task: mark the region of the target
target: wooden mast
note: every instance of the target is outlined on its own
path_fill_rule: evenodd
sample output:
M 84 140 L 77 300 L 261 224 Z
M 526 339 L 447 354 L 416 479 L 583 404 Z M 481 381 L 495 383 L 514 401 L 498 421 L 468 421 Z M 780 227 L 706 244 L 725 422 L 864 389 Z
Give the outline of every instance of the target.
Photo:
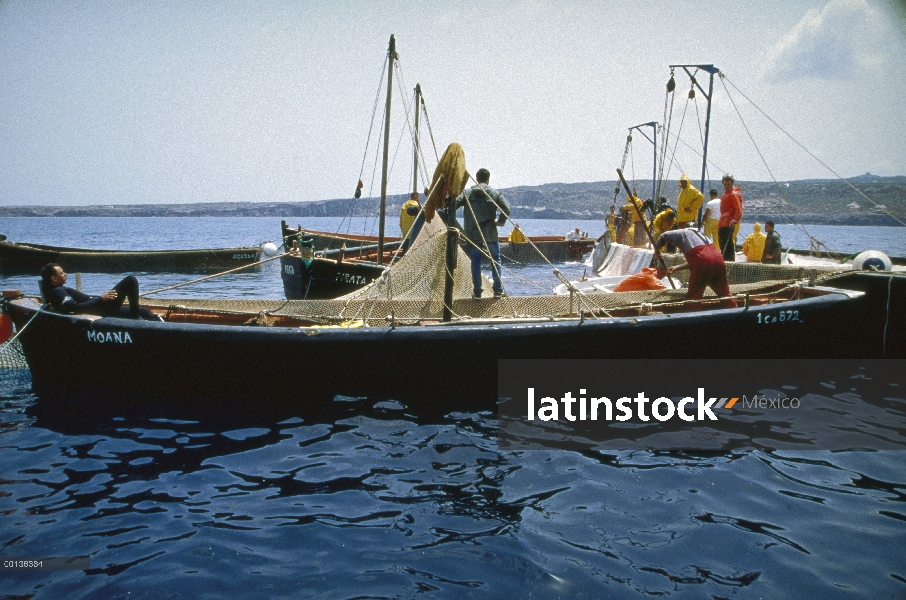
M 390 121 L 390 117 L 392 90 L 393 66 L 394 60 L 398 57 L 395 48 L 395 39 L 392 34 L 389 41 L 388 58 L 388 82 L 385 112 L 385 120 L 382 175 L 380 206 L 378 249 L 377 264 L 383 264 L 383 258 L 385 226 L 388 168 Z
M 413 194 L 418 194 L 418 163 L 419 141 L 419 123 L 421 96 L 420 84 L 417 84 L 415 88 L 415 107 L 414 130 L 414 149 L 413 186 L 412 188 Z

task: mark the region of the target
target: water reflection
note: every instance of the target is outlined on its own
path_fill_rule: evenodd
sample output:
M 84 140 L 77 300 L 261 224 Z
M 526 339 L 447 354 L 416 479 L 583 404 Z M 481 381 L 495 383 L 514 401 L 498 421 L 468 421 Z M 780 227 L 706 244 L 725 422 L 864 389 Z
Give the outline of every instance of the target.
M 402 403 L 338 397 L 332 414 L 315 419 L 302 414 L 233 418 L 226 410 L 207 419 L 152 418 L 126 415 L 67 414 L 39 409 L 43 399 L 18 390 L 4 396 L 4 412 L 0 413 L 0 544 L 3 556 L 90 554 L 92 568 L 84 572 L 14 573 L 5 579 L 5 593 L 43 597 L 108 598 L 140 591 L 147 597 L 234 595 L 238 583 L 253 596 L 399 597 L 428 592 L 445 597 L 626 597 L 674 594 L 727 597 L 744 588 L 761 597 L 815 597 L 899 595 L 906 572 L 899 557 L 906 521 L 902 507 L 906 492 L 902 452 L 632 451 L 597 450 L 502 451 L 497 447 L 495 414 L 474 412 L 427 417 L 410 413 Z

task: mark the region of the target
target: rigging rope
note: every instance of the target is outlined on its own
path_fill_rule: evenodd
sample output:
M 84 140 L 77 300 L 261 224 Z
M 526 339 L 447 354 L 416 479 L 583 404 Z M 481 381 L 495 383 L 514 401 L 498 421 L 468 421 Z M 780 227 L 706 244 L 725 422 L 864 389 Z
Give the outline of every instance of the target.
M 404 105 L 405 109 L 404 113 L 406 122 L 406 127 L 410 133 L 410 137 L 412 141 L 414 150 L 419 156 L 420 159 L 418 163 L 419 170 L 418 174 L 422 181 L 423 187 L 427 183 L 428 175 L 423 153 L 421 152 L 420 143 L 417 137 L 413 122 L 414 117 L 410 118 L 410 107 L 416 100 L 414 93 L 413 98 L 409 105 Z M 396 64 L 399 74 L 400 94 L 403 95 L 405 82 L 400 63 L 397 60 Z M 414 111 L 418 111 L 420 107 L 416 106 Z
M 723 85 L 728 97 L 755 149 L 776 186 L 781 197 L 794 212 L 797 212 L 795 207 L 786 197 L 780 185 L 766 161 L 762 152 L 747 125 L 743 119 L 740 111 L 724 82 L 724 76 L 720 72 L 719 77 Z M 802 224 L 793 222 L 787 215 L 782 215 L 790 224 L 799 229 L 806 235 L 810 242 L 812 249 L 817 251 L 823 246 L 827 251 L 827 246 L 822 242 L 810 234 Z
M 379 104 L 380 98 L 380 93 L 383 87 L 384 76 L 386 71 L 386 66 L 389 59 L 389 52 L 381 66 L 379 83 L 375 97 L 371 119 L 361 166 L 358 181 L 361 181 L 370 143 L 375 118 Z M 349 218 L 349 223 L 345 232 L 348 234 L 352 226 L 352 220 L 357 199 L 354 195 L 353 201 L 348 204 L 346 212 L 337 228 L 337 232 L 341 231 L 347 218 Z M 374 173 L 372 176 L 372 185 L 369 191 L 368 197 L 372 196 Z M 381 138 L 379 134 L 378 145 Z
M 438 163 L 440 159 L 438 153 L 431 126 L 426 107 L 423 100 L 422 106 L 424 111 L 423 113 L 425 117 L 428 127 L 429 133 L 435 153 L 436 160 Z
M 663 119 L 664 125 L 664 136 L 668 138 L 672 128 L 673 106 L 675 98 L 674 91 L 671 87 L 670 83 L 668 83 L 664 104 Z M 659 182 L 664 180 L 664 172 L 668 147 L 667 143 L 663 143 L 661 148 L 660 167 L 658 177 Z M 671 82 L 673 82 L 674 74 L 674 70 L 671 68 Z
M 759 112 L 773 124 L 792 141 L 840 180 L 847 184 L 854 191 L 866 200 L 875 205 L 875 207 L 884 212 L 889 216 L 902 225 L 906 225 L 906 223 L 894 215 L 883 205 L 877 203 L 853 185 L 815 155 L 783 128 L 778 124 L 749 98 L 722 73 L 720 73 L 720 78 L 726 90 L 726 83 L 728 83 Z

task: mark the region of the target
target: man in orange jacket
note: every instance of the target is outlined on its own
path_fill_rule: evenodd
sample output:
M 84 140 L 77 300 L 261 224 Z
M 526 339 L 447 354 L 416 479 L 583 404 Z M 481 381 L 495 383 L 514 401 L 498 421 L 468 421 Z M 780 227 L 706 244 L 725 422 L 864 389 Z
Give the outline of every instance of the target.
M 739 187 L 734 185 L 736 181 L 732 175 L 727 174 L 721 179 L 725 191 L 721 198 L 721 214 L 718 224 L 718 241 L 725 261 L 735 261 L 735 229 L 742 219 L 742 206 L 743 200 Z

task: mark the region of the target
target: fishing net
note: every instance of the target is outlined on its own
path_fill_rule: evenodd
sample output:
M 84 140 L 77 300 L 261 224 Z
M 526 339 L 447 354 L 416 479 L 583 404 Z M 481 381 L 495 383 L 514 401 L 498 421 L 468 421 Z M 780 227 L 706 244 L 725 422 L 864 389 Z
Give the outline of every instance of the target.
M 806 265 L 781 265 L 744 262 L 730 262 L 726 264 L 728 281 L 731 285 L 774 281 L 781 282 L 808 280 L 812 283 L 833 274 L 853 269 L 852 264 L 835 264 L 831 261 Z M 654 264 L 654 254 L 652 250 L 640 248 L 633 248 L 620 244 L 612 244 L 604 259 L 600 261 L 595 273 L 599 276 L 605 277 L 634 274 L 649 266 L 660 266 Z M 676 266 L 686 261 L 680 253 L 663 253 L 662 257 L 666 266 Z M 675 272 L 673 278 L 685 283 L 689 280 L 689 270 Z
M 0 305 L 0 329 L 3 333 L 4 337 L 9 336 L 7 340 L 0 345 L 0 380 L 4 380 L 15 374 L 16 371 L 22 370 L 28 368 L 23 351 L 22 347 L 17 338 L 18 336 L 12 334 L 12 321 L 8 315 L 2 312 L 2 305 Z M 5 303 L 6 292 L 3 301 Z
M 398 258 L 381 277 L 368 286 L 340 298 L 329 300 L 230 300 L 158 299 L 146 300 L 146 305 L 166 310 L 171 319 L 203 313 L 263 316 L 259 321 L 267 322 L 267 317 L 299 322 L 299 326 L 359 323 L 373 327 L 392 326 L 439 320 L 444 311 L 447 229 L 439 218 L 424 226 L 407 253 Z M 567 293 L 562 295 L 542 295 L 490 298 L 491 284 L 483 278 L 484 298 L 473 300 L 469 257 L 457 245 L 457 264 L 453 276 L 453 301 L 449 308 L 455 322 L 461 323 L 498 320 L 574 318 L 581 314 L 592 318 L 605 317 L 616 311 L 634 311 L 639 314 L 655 311 L 658 304 L 683 304 L 687 291 L 683 288 L 612 293 L 600 292 L 581 292 L 567 282 Z M 739 296 L 764 294 L 771 295 L 805 280 L 814 283 L 845 268 L 841 266 L 807 268 L 783 265 L 764 265 L 756 263 L 729 263 L 727 269 L 732 292 Z M 623 274 L 649 266 L 654 252 L 613 244 L 602 268 L 602 273 Z M 664 254 L 667 266 L 679 264 L 684 260 L 680 254 Z M 678 271 L 675 278 L 682 282 L 688 280 L 688 271 Z M 704 300 L 718 298 L 709 289 Z
M 17 339 L 12 339 L 0 344 L 0 378 L 4 377 L 11 370 L 24 369 L 28 368 L 21 345 Z

